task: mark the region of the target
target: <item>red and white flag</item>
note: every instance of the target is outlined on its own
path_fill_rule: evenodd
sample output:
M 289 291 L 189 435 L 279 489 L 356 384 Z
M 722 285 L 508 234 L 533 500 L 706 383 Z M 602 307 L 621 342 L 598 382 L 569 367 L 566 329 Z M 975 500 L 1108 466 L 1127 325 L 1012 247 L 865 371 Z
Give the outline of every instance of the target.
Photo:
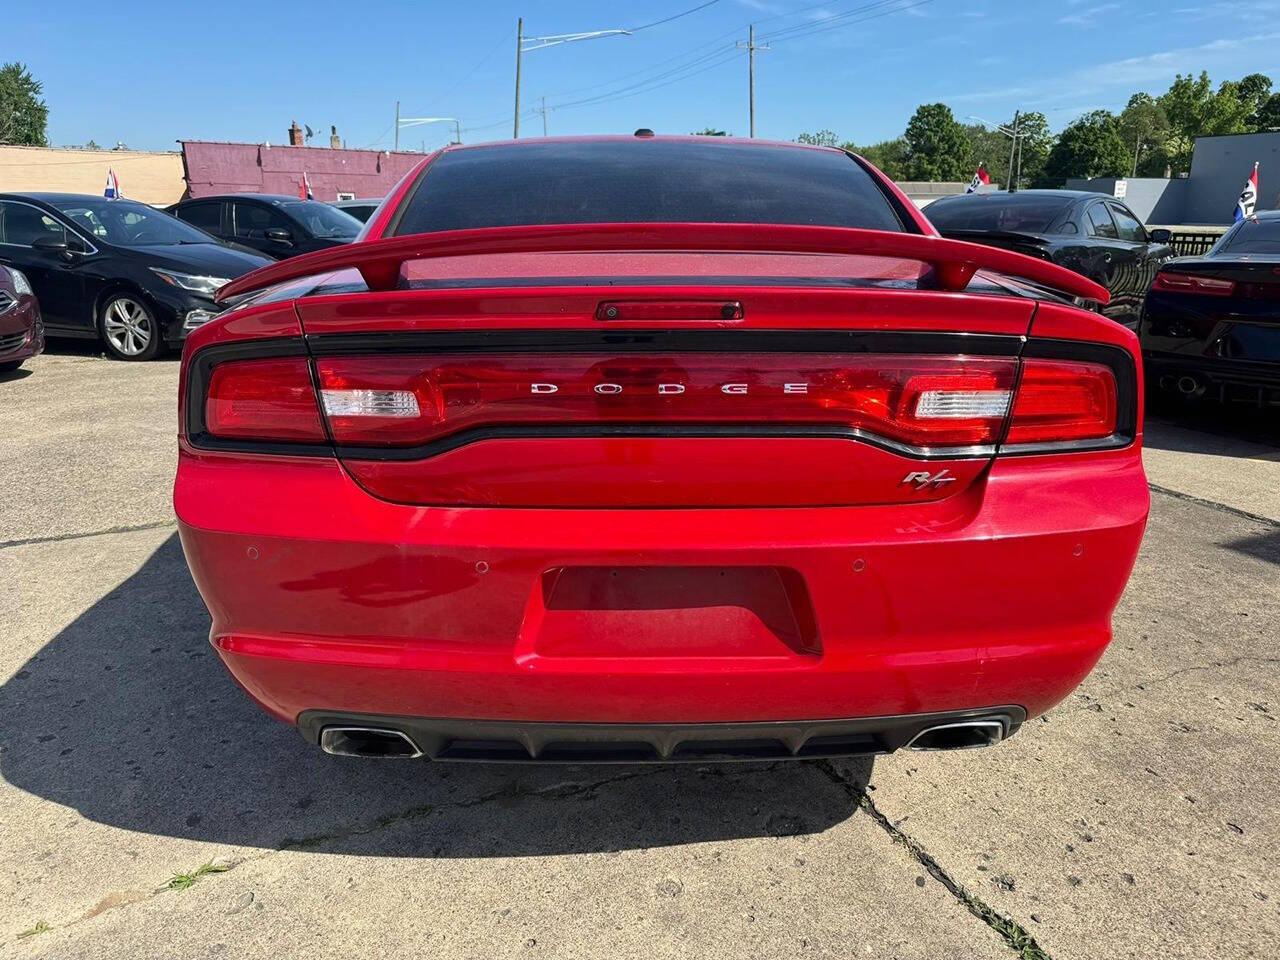
M 1251 172 L 1238 199 L 1233 220 L 1238 221 L 1253 217 L 1255 211 L 1258 192 L 1258 162 L 1255 163 Z
M 991 179 L 985 168 L 984 164 L 980 163 L 970 183 L 965 192 L 968 193 L 976 192 L 980 186 L 990 185 Z
M 314 198 L 307 173 L 304 171 L 301 182 L 299 197 L 303 200 L 309 200 Z

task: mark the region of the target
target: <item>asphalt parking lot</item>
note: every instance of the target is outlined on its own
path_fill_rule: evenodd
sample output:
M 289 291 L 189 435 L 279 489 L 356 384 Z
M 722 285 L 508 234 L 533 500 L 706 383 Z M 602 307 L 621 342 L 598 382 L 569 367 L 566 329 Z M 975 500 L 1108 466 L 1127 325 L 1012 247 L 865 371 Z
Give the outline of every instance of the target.
M 1280 433 L 1259 413 L 1165 411 L 1149 427 L 1147 460 L 1154 501 L 1146 540 L 1104 660 L 1073 697 L 996 749 L 954 754 L 901 754 L 872 760 L 698 767 L 537 768 L 363 762 L 326 757 L 254 707 L 220 666 L 206 639 L 208 618 L 188 575 L 171 517 L 177 362 L 129 365 L 62 348 L 0 383 L 0 905 L 0 956 L 64 958 L 333 957 L 607 957 L 1140 958 L 1273 957 L 1280 953 L 1280 652 Z

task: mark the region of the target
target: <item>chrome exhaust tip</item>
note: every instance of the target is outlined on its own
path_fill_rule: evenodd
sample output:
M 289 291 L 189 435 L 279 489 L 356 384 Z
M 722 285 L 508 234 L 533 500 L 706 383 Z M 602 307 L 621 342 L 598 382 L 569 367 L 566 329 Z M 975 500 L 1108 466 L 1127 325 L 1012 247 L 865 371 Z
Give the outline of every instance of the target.
M 951 722 L 929 727 L 921 731 L 906 745 L 905 749 L 924 751 L 943 751 L 969 749 L 991 746 L 1003 740 L 1007 733 L 1006 721 L 1000 719 L 988 718 Z
M 415 758 L 423 756 L 422 752 L 410 737 L 402 731 L 389 728 L 342 726 L 328 726 L 321 731 L 319 745 L 325 753 L 338 756 L 374 758 Z
M 1184 375 L 1179 378 L 1177 382 L 1177 388 L 1184 396 L 1197 396 L 1205 393 L 1205 387 L 1199 380 L 1192 376 L 1188 375 Z

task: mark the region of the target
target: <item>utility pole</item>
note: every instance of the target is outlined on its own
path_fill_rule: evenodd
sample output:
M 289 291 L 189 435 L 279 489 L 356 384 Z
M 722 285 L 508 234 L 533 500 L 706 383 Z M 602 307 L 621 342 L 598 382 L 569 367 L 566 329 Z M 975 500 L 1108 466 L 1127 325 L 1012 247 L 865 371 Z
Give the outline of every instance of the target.
M 1016 110 L 1013 122 L 1013 131 L 1011 139 L 1011 146 L 1008 170 L 1008 174 L 1009 182 L 1007 186 L 1008 192 L 1016 192 L 1017 188 L 1014 165 L 1015 159 L 1015 153 L 1018 141 L 1018 128 L 1020 112 Z
M 394 150 L 398 151 L 399 145 L 400 117 L 400 101 L 396 100 L 395 121 Z
M 517 35 L 517 50 L 515 84 L 514 121 L 513 139 L 518 139 L 519 135 L 520 113 L 520 95 L 521 67 L 523 44 L 523 20 L 521 16 L 518 20 Z
M 454 120 L 455 128 L 455 143 L 461 144 L 460 125 L 460 121 L 456 119 Z
M 543 136 L 546 137 L 548 133 L 547 128 L 547 113 L 545 100 L 545 96 L 541 96 L 541 106 L 540 110 L 542 117 Z
M 769 45 L 756 45 L 754 39 L 754 24 L 750 24 L 749 29 L 749 38 L 746 44 L 739 42 L 735 46 L 749 50 L 749 134 L 750 138 L 755 138 L 755 93 L 754 56 L 756 50 L 770 50 Z

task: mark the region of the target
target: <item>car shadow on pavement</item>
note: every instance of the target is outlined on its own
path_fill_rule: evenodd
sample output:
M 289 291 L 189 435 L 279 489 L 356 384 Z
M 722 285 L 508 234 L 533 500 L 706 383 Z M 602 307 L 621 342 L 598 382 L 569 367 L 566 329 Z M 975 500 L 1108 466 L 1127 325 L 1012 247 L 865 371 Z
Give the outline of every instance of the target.
M 303 741 L 297 731 L 266 716 L 236 686 L 207 641 L 208 619 L 174 533 L 130 577 L 83 612 L 0 688 L 0 773 L 11 785 L 116 828 L 222 844 L 394 856 L 500 856 L 612 851 L 746 837 L 806 834 L 822 831 L 852 816 L 872 770 L 870 758 L 840 763 L 844 784 L 833 783 L 831 766 L 807 762 L 662 766 L 505 766 L 330 758 Z
M 1171 452 L 1198 453 L 1255 458 L 1259 457 L 1258 446 L 1277 448 L 1274 456 L 1264 452 L 1261 459 L 1280 459 L 1280 419 L 1275 408 L 1261 409 L 1242 403 L 1221 403 L 1206 400 L 1195 403 L 1180 403 L 1175 400 L 1153 396 L 1148 401 L 1146 429 L 1144 433 L 1144 446 Z

